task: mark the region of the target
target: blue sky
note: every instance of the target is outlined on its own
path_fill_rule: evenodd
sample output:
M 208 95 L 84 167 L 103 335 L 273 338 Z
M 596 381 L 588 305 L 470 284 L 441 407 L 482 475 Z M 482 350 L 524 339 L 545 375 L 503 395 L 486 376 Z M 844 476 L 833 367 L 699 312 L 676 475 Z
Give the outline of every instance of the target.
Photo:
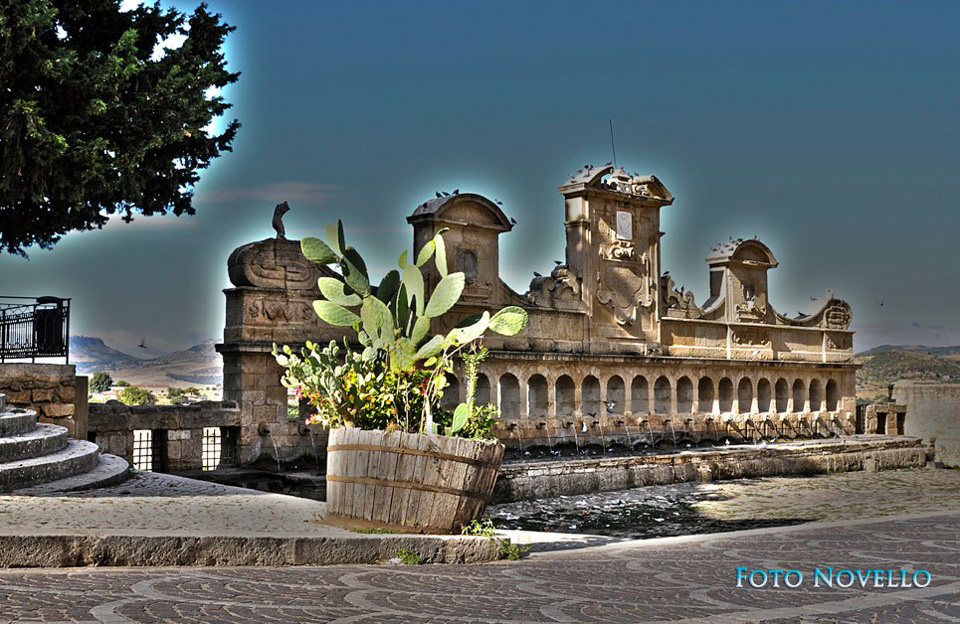
M 174 349 L 222 335 L 227 256 L 235 246 L 270 235 L 273 205 L 289 200 L 288 237 L 319 233 L 326 222 L 343 216 L 349 235 L 375 270 L 389 266 L 412 239 L 404 217 L 439 189 L 479 192 L 501 200 L 519 225 L 501 239 L 503 277 L 523 292 L 534 270 L 546 272 L 563 253 L 563 202 L 555 187 L 583 164 L 610 161 L 608 118 L 615 124 L 618 160 L 630 170 L 656 174 L 678 199 L 663 211 L 663 265 L 703 302 L 708 278 L 704 258 L 715 241 L 757 235 L 773 249 L 781 266 L 771 273 L 771 302 L 785 314 L 814 308 L 827 287 L 853 304 L 857 351 L 883 343 L 960 344 L 960 296 L 956 288 L 960 148 L 959 5 L 955 3 L 777 2 L 343 2 L 210 1 L 237 30 L 228 40 L 227 57 L 241 79 L 224 93 L 243 125 L 233 148 L 207 171 L 195 192 L 196 217 L 153 217 L 68 236 L 51 251 L 31 250 L 29 260 L 0 255 L 0 295 L 56 294 L 75 298 L 74 333 L 103 336 L 124 347 L 144 336 L 159 349 Z M 191 11 L 193 2 L 164 3 Z

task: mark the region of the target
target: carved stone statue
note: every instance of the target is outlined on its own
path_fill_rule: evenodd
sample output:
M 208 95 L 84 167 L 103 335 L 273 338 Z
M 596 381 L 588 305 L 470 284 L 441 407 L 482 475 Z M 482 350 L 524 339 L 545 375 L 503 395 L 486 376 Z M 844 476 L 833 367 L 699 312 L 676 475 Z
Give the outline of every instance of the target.
M 285 228 L 282 221 L 283 217 L 290 209 L 286 201 L 276 206 L 272 222 L 272 225 L 277 234 L 277 238 L 280 239 L 286 240 L 285 235 Z

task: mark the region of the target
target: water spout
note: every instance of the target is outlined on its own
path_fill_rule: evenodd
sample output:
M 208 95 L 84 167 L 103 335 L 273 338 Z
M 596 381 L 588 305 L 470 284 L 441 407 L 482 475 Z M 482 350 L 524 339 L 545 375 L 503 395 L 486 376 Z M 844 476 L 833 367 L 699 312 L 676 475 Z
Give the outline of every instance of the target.
M 622 426 L 626 432 L 629 446 L 631 452 L 633 448 L 633 440 L 628 427 L 626 426 L 626 422 L 623 420 L 617 420 L 616 423 L 617 426 Z
M 567 421 L 563 423 L 563 427 L 568 429 L 572 429 L 575 445 L 575 450 L 578 457 L 580 453 L 580 450 L 577 429 L 575 421 Z
M 604 454 L 607 451 L 604 432 L 603 429 L 602 421 L 598 420 L 594 420 L 592 424 L 593 427 L 598 427 L 599 425 L 601 439 L 601 443 Z

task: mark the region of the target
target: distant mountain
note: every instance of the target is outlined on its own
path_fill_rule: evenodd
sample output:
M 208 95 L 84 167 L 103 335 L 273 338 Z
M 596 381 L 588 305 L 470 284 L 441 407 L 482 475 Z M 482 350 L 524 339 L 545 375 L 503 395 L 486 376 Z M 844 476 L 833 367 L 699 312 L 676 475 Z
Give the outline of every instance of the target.
M 107 346 L 101 338 L 82 336 L 71 336 L 69 345 L 70 351 L 70 362 L 76 365 L 79 373 L 86 374 L 98 371 L 110 371 L 122 368 L 137 366 L 141 360 Z
M 930 355 L 949 356 L 954 355 L 960 355 L 960 346 L 932 347 L 921 345 L 891 345 L 885 344 L 860 353 L 855 356 L 859 357 L 873 355 L 893 351 L 916 353 L 920 353 Z
M 71 337 L 71 363 L 76 364 L 79 373 L 88 375 L 98 371 L 109 372 L 115 381 L 124 380 L 134 385 L 159 387 L 216 384 L 222 383 L 222 357 L 214 350 L 215 340 L 209 339 L 187 349 L 151 359 L 139 359 L 111 348 L 98 337 Z
M 919 345 L 883 345 L 856 355 L 854 361 L 863 366 L 857 373 L 857 396 L 871 399 L 885 395 L 888 384 L 901 380 L 915 380 L 956 382 L 960 381 L 960 346 L 946 347 L 930 347 Z

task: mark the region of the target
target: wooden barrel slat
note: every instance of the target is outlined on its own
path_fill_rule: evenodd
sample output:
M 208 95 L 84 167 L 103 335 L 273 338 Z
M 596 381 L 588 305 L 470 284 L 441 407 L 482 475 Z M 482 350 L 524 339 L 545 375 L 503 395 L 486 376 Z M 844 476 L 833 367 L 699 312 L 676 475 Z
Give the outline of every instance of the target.
M 383 526 L 417 531 L 456 532 L 463 525 L 481 514 L 492 491 L 503 455 L 501 444 L 445 436 L 365 431 L 353 428 L 332 430 L 329 437 L 327 507 L 331 521 L 359 526 Z
M 409 500 L 413 493 L 411 491 L 397 488 L 391 488 L 392 494 L 392 504 L 390 508 L 383 510 L 384 521 L 396 525 L 404 525 L 403 511 L 407 508 Z M 396 468 L 393 474 L 396 481 L 411 481 L 416 457 L 408 455 L 396 454 Z M 391 445 L 392 448 L 400 449 L 416 443 L 416 439 L 405 433 L 399 433 L 395 445 Z

